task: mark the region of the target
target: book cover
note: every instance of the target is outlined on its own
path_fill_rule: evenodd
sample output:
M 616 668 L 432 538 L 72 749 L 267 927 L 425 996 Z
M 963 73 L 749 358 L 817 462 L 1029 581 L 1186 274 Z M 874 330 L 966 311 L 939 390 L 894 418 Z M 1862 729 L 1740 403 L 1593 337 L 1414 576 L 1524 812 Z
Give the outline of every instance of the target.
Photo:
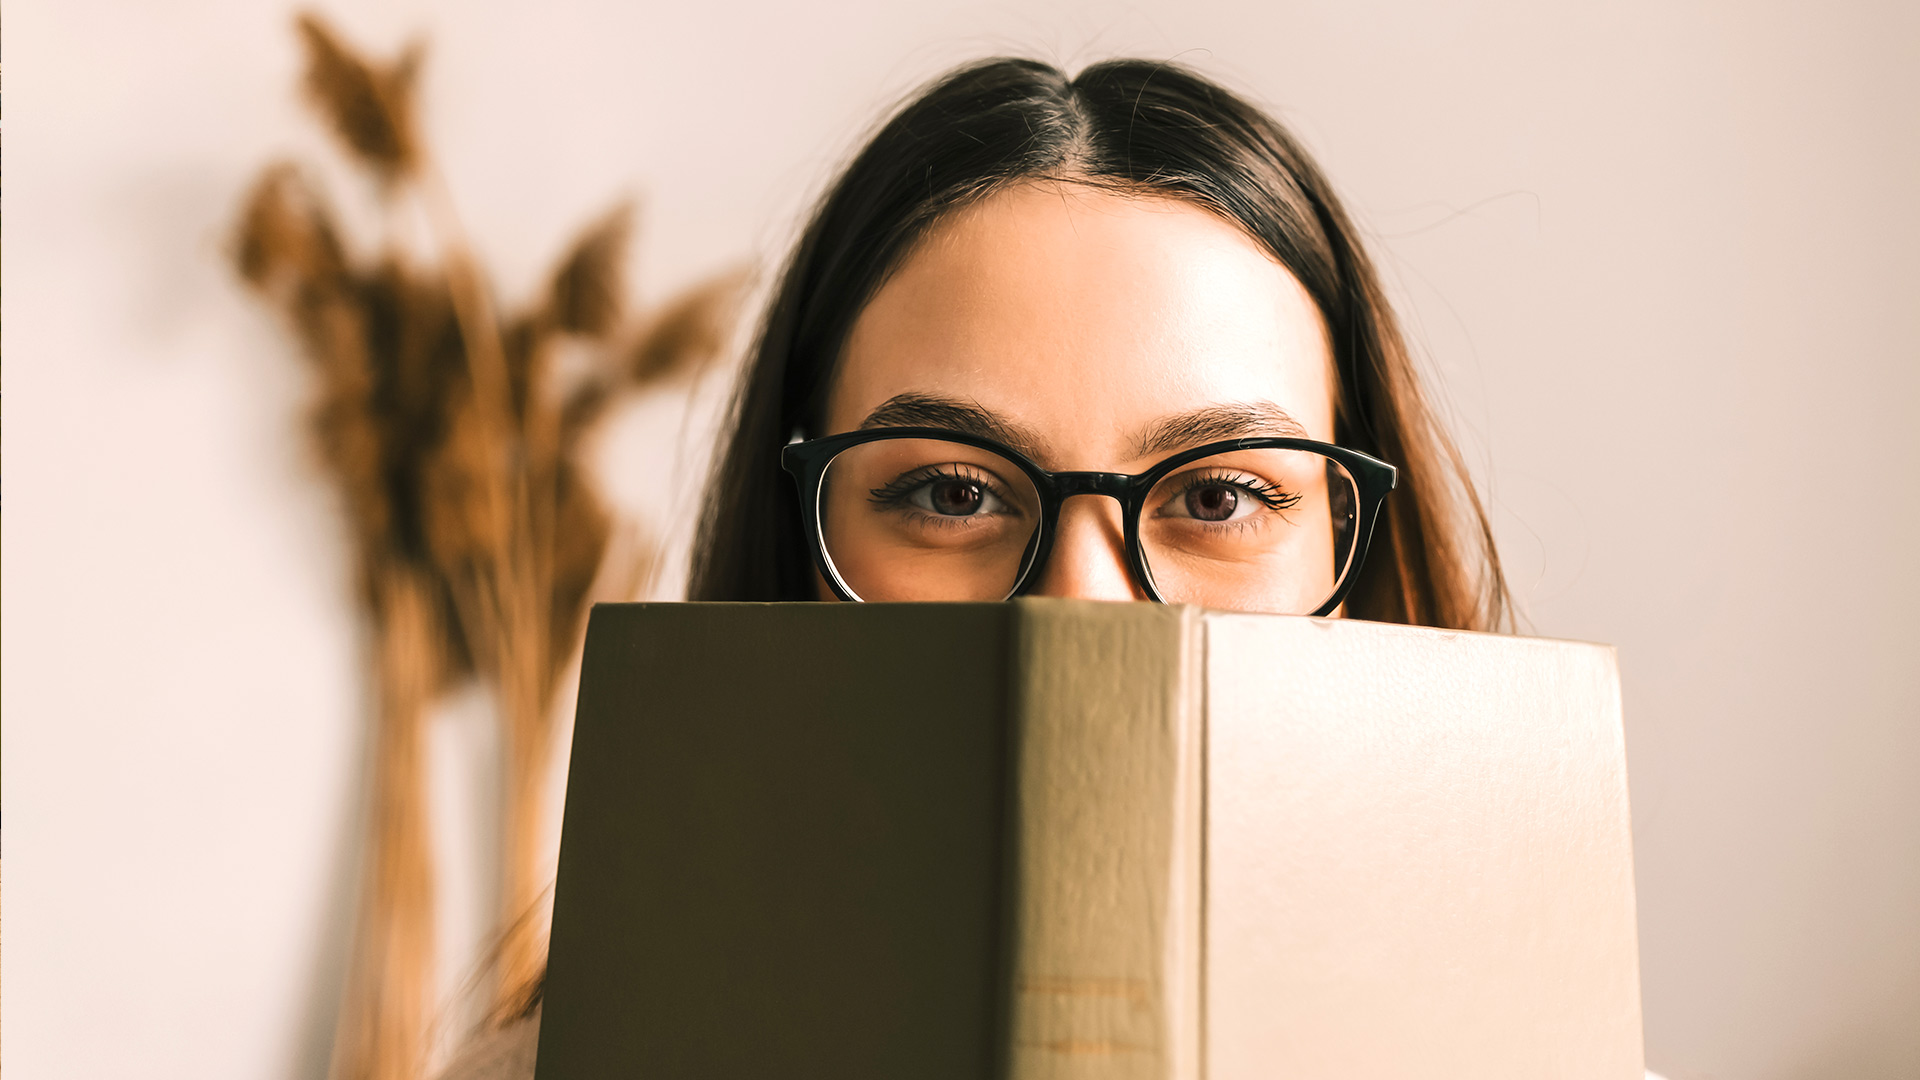
M 539 1058 L 540 1080 L 622 1076 L 899 1076 L 1196 1080 L 1203 1077 L 1638 1077 L 1641 1073 L 1637 959 L 1619 696 L 1610 648 L 1337 620 L 1213 613 L 1185 607 L 1033 599 L 1004 604 L 640 604 L 597 607 L 590 626 L 574 740 Z

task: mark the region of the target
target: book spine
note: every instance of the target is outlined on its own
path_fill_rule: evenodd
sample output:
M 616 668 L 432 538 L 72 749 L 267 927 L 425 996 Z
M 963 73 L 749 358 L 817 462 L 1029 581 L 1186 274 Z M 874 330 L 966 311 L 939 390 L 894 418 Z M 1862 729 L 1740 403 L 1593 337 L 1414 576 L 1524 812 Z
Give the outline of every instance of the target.
M 1012 643 L 1013 748 L 1008 1076 L 1015 1080 L 1198 1080 L 1202 1073 L 1202 926 L 1204 708 L 1200 700 L 1201 622 L 1190 608 L 1032 599 L 1020 602 Z

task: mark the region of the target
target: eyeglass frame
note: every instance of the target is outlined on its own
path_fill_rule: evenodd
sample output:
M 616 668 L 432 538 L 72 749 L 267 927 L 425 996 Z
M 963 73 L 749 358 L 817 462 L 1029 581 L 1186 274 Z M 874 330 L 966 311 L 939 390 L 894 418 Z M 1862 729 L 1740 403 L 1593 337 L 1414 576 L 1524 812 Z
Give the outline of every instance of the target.
M 1139 522 L 1152 488 L 1178 468 L 1204 458 L 1245 450 L 1278 449 L 1314 452 L 1342 466 L 1355 483 L 1354 547 L 1334 594 L 1310 615 L 1317 618 L 1331 614 L 1347 597 L 1362 568 L 1382 502 L 1397 485 L 1397 467 L 1362 452 L 1324 442 L 1292 437 L 1245 437 L 1208 443 L 1175 453 L 1141 474 L 1094 471 L 1047 471 L 1011 447 L 988 438 L 944 428 L 907 426 L 872 428 L 788 443 L 781 451 L 780 466 L 794 478 L 814 563 L 835 595 L 843 601 L 863 602 L 842 579 L 826 550 L 820 524 L 820 502 L 826 471 L 834 459 L 851 447 L 884 440 L 925 439 L 962 444 L 1000 456 L 1024 471 L 1040 499 L 1040 519 L 1011 591 L 1002 600 L 1024 595 L 1038 579 L 1037 571 L 1047 564 L 1064 500 L 1081 495 L 1104 495 L 1121 503 L 1125 552 L 1130 576 L 1154 602 L 1167 602 L 1156 587 L 1140 536 Z

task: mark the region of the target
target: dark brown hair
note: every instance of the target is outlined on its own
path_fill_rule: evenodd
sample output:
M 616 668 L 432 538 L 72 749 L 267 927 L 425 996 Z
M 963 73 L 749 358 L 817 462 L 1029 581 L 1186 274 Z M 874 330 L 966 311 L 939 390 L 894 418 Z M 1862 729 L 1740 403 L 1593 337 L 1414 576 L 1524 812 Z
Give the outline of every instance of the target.
M 862 308 L 914 244 L 941 216 L 1014 182 L 1052 179 L 1190 201 L 1238 224 L 1293 273 L 1316 303 L 1327 328 L 1337 374 L 1335 440 L 1400 466 L 1400 486 L 1386 502 L 1369 558 L 1345 607 L 1352 617 L 1466 629 L 1503 629 L 1509 620 L 1507 598 L 1486 517 L 1458 452 L 1433 413 L 1371 263 L 1325 177 L 1296 141 L 1266 113 L 1190 70 L 1168 63 L 1114 59 L 1072 76 L 1041 62 L 1001 57 L 960 68 L 930 85 L 887 122 L 826 192 L 778 282 L 740 386 L 697 541 L 690 595 L 695 600 L 775 601 L 813 599 L 815 587 L 795 490 L 778 465 L 779 448 L 797 431 L 818 436 L 825 395 L 846 336 Z

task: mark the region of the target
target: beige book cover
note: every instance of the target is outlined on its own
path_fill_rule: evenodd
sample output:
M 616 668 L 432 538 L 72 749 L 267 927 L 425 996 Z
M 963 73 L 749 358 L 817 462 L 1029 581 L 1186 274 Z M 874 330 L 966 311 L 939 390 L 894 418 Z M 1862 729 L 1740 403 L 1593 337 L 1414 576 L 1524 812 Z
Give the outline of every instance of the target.
M 573 745 L 538 1071 L 540 1079 L 749 1076 L 1078 1078 L 1639 1078 L 1641 1054 L 1633 889 L 1617 680 L 1610 648 L 1336 620 L 1213 613 L 1179 607 L 1033 599 L 1004 604 L 609 605 L 594 610 Z

